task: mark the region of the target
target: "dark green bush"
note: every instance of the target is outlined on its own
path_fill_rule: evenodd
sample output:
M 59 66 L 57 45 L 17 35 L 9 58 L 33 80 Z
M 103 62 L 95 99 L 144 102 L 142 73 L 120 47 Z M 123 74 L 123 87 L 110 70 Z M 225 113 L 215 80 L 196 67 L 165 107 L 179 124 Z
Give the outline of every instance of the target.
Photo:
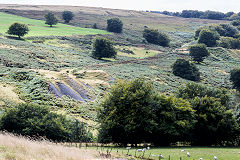
M 230 80 L 233 84 L 233 88 L 236 88 L 239 92 L 240 90 L 240 69 L 233 69 L 232 71 L 231 69 L 230 76 Z
M 224 34 L 221 35 L 220 33 L 221 36 L 230 37 L 234 37 L 234 35 L 238 33 L 238 30 L 233 26 L 229 24 L 220 24 L 220 25 L 224 30 Z
M 47 107 L 29 103 L 30 104 L 20 104 L 12 108 L 8 109 L 1 115 L 0 120 L 0 130 L 4 130 L 18 134 L 31 136 L 35 137 L 39 137 L 39 136 L 56 141 L 89 141 L 91 137 L 88 135 L 90 135 L 86 128 L 85 124 L 81 123 L 76 120 L 70 119 L 62 115 L 59 115 L 50 111 Z
M 19 39 L 23 36 L 27 34 L 29 30 L 28 26 L 24 24 L 19 23 L 15 23 L 11 25 L 8 30 L 7 33 L 11 35 L 17 35 Z
M 122 33 L 123 25 L 122 21 L 118 18 L 110 18 L 112 19 L 108 19 L 107 22 L 107 31 L 112 32 L 118 33 Z
M 192 57 L 194 61 L 198 62 L 198 63 L 203 61 L 205 57 L 209 56 L 209 53 L 205 44 L 194 44 L 196 45 L 189 46 L 189 53 L 191 54 L 188 54 Z
M 240 20 L 234 20 L 230 23 L 234 26 L 240 26 Z
M 221 37 L 218 45 L 221 47 L 225 48 L 234 49 L 240 49 L 240 39 L 238 39 L 230 37 Z
M 111 58 L 113 57 L 114 59 L 117 53 L 111 41 L 105 38 L 99 37 L 98 37 L 94 40 L 93 44 L 93 48 L 92 53 L 93 57 L 100 59 L 103 58 Z
M 62 13 L 62 17 L 65 22 L 65 23 L 69 23 L 73 18 L 74 16 L 73 12 L 69 11 L 65 11 Z
M 169 46 L 170 40 L 169 38 L 166 34 L 162 33 L 157 31 L 159 30 L 150 29 L 146 28 L 147 29 L 144 29 L 143 33 L 143 37 L 148 41 L 146 42 L 150 43 L 162 46 Z
M 172 69 L 174 75 L 177 76 L 178 76 L 182 78 L 194 81 L 200 81 L 200 74 L 199 70 L 194 64 L 189 62 L 189 61 L 182 59 L 177 59 L 175 63 L 173 64 Z
M 199 34 L 198 43 L 202 43 L 209 47 L 211 47 L 216 46 L 216 42 L 219 38 L 219 35 L 212 31 L 208 29 L 204 29 L 202 30 L 201 30 Z

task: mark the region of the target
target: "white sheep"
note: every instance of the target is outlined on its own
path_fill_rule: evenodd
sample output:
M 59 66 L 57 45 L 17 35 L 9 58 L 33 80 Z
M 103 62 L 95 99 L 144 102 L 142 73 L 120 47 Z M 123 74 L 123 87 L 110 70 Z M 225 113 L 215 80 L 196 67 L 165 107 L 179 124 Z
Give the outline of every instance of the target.
M 203 158 L 198 159 L 201 160 L 203 160 Z
M 184 150 L 184 149 L 180 151 L 182 152 L 186 151 Z
M 130 147 L 126 147 L 127 150 L 130 150 L 132 148 Z
M 140 149 L 137 149 L 137 152 L 142 152 L 144 150 Z
M 218 159 L 215 155 L 214 158 L 213 156 L 214 160 L 218 160 Z
M 190 153 L 188 151 L 187 153 L 187 157 L 190 157 Z
M 150 147 L 147 147 L 148 150 L 150 150 Z
M 163 159 L 164 158 L 162 154 L 160 154 L 157 156 L 161 159 Z

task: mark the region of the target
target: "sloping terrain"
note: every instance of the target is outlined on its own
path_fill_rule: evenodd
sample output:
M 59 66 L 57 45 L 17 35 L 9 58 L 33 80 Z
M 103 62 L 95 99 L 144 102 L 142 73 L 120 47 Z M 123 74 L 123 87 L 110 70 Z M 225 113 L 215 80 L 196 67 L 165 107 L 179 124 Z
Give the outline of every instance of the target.
M 14 135 L 4 133 L 0 133 L 0 159 L 3 160 L 28 160 L 32 159 L 39 160 L 45 160 L 49 159 L 54 160 L 76 160 L 97 159 L 102 159 L 97 157 L 98 156 L 99 156 L 97 152 L 93 150 L 79 149 L 80 148 L 61 146 L 63 145 L 59 145 L 46 141 L 34 141 L 27 138 L 14 136 Z

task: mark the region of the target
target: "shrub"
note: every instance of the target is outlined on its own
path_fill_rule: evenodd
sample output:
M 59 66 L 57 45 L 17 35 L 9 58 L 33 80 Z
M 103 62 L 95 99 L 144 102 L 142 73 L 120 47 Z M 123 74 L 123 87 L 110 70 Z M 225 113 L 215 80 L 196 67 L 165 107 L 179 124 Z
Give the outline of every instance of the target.
M 209 53 L 205 44 L 195 44 L 197 45 L 193 45 L 189 47 L 190 56 L 194 59 L 193 60 L 198 62 L 198 63 L 203 61 L 205 57 L 209 56 Z
M 73 18 L 74 16 L 73 12 L 69 11 L 64 11 L 62 14 L 62 18 L 64 19 L 65 23 L 69 23 Z
M 221 47 L 225 48 L 234 49 L 240 49 L 240 39 L 238 39 L 230 37 L 221 37 L 218 45 Z
M 111 58 L 113 57 L 114 59 L 117 53 L 111 41 L 105 38 L 98 37 L 94 40 L 93 45 L 93 49 L 92 53 L 93 57 L 100 59 L 105 57 L 106 58 Z
M 240 90 L 240 69 L 233 69 L 232 71 L 231 69 L 230 76 L 230 80 L 233 84 L 233 88 L 236 88 L 239 92 Z
M 240 20 L 235 20 L 230 23 L 234 26 L 240 26 Z
M 50 25 L 51 28 L 52 26 L 57 24 L 58 22 L 58 20 L 52 12 L 49 12 L 49 13 L 45 15 L 46 22 L 44 23 Z
M 213 97 L 219 100 L 223 106 L 229 107 L 228 106 L 230 102 L 230 96 L 227 90 L 225 89 L 223 89 L 213 88 L 202 85 L 192 82 L 190 83 L 185 84 L 187 85 L 182 86 L 177 90 L 176 97 L 190 100 L 190 101 L 196 97 L 205 97 L 205 96 L 209 97 Z
M 0 120 L 0 130 L 4 130 L 18 134 L 32 136 L 41 136 L 56 141 L 86 141 L 90 139 L 89 134 L 86 129 L 85 124 L 82 124 L 76 120 L 67 119 L 65 116 L 61 115 L 51 112 L 47 107 L 34 104 L 19 104 L 18 106 L 9 109 L 1 115 Z
M 216 45 L 216 41 L 220 38 L 219 37 L 215 32 L 211 31 L 208 29 L 204 29 L 202 30 L 201 30 L 199 34 L 198 43 L 202 43 L 208 46 L 208 47 L 212 47 Z
M 199 81 L 200 79 L 200 74 L 199 70 L 194 64 L 189 62 L 189 61 L 182 59 L 177 59 L 175 63 L 174 63 L 172 67 L 173 73 L 176 76 L 178 76 L 182 78 L 194 81 Z
M 27 34 L 29 30 L 28 26 L 24 24 L 19 23 L 15 23 L 11 25 L 8 30 L 7 33 L 11 35 L 17 35 L 19 39 L 23 36 Z
M 123 24 L 121 20 L 118 18 L 110 18 L 112 19 L 108 19 L 107 22 L 107 31 L 112 32 L 118 33 L 122 33 Z
M 146 42 L 162 46 L 169 46 L 170 40 L 166 34 L 158 32 L 158 30 L 151 29 L 145 28 L 143 32 L 143 37 L 148 41 Z

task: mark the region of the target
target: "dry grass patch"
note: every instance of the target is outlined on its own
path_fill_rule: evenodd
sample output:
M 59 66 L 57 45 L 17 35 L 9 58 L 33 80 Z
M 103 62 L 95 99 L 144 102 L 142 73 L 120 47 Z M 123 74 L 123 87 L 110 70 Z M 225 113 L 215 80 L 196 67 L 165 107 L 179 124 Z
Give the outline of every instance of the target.
M 23 103 L 23 102 L 14 91 L 15 88 L 12 86 L 5 84 L 1 84 L 0 82 L 0 99 L 5 100 L 11 101 L 17 103 Z M 0 104 L 1 106 L 1 101 Z
M 10 134 L 6 134 L 0 133 L 0 159 L 3 160 L 35 160 L 85 160 L 100 159 L 98 158 L 97 157 L 98 153 L 97 152 L 93 150 L 89 150 L 81 149 L 73 147 L 68 147 L 60 145 L 55 144 L 48 141 L 35 141 L 22 137 L 18 137 Z

